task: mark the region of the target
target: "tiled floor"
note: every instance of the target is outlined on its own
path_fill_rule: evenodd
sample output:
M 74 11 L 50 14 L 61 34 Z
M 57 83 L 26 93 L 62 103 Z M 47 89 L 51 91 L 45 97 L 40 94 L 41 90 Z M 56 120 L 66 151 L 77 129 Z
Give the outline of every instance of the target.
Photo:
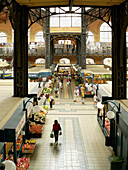
M 37 143 L 35 151 L 32 156 L 29 168 L 29 170 L 109 170 L 110 168 L 108 157 L 111 153 L 111 149 L 105 146 L 105 141 L 104 136 L 101 130 L 97 121 L 97 110 L 93 104 L 93 99 L 86 99 L 84 105 L 81 104 L 81 99 L 79 98 L 75 104 L 72 99 L 61 99 L 57 98 L 53 110 L 49 110 L 47 117 L 46 122 L 44 126 L 42 138 L 37 139 Z M 59 143 L 57 146 L 54 144 L 54 140 L 49 137 L 52 126 L 54 119 L 58 119 L 62 127 L 62 131 L 63 135 L 59 137 Z

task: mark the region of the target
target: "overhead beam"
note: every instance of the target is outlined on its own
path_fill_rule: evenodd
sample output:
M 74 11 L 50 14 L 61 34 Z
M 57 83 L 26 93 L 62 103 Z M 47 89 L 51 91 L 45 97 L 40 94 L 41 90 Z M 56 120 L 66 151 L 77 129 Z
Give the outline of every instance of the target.
M 15 0 L 21 5 L 27 5 L 29 7 L 48 7 L 59 6 L 57 7 L 62 6 L 69 6 L 69 7 L 71 6 L 72 8 L 72 5 L 69 4 L 72 4 L 72 0 L 67 1 L 63 0 L 51 0 L 53 1 L 49 0 Z M 103 7 L 108 6 L 119 5 L 124 2 L 125 2 L 125 0 L 121 1 L 123 0 L 103 0 L 105 1 L 101 0 L 96 1 L 94 0 L 90 0 L 86 1 L 82 0 L 73 0 L 73 6 L 97 6 L 97 7 L 102 6 L 100 7 L 105 6 Z

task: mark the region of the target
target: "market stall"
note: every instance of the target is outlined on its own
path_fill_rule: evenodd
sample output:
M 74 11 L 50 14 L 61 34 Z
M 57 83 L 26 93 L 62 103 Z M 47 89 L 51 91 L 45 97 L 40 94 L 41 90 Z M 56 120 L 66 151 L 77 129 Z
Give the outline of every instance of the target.
M 38 103 L 38 99 L 42 93 L 43 88 L 43 84 L 39 89 L 38 86 L 35 86 L 35 87 L 31 93 L 28 98 L 25 98 L 23 104 L 20 104 L 11 117 L 5 125 L 0 131 L 0 163 L 4 161 L 5 160 L 10 160 L 14 161 L 15 164 L 17 164 L 17 169 L 24 168 L 26 170 L 29 165 L 29 159 L 22 158 L 20 157 L 25 157 L 26 154 L 32 154 L 34 151 L 36 146 L 36 142 L 35 139 L 32 138 L 31 139 L 29 134 L 32 132 L 40 133 L 40 134 L 39 138 L 42 134 L 42 125 L 37 122 L 36 123 L 37 119 L 34 119 L 34 122 L 32 122 L 28 119 L 30 119 L 30 116 L 33 112 L 33 105 L 36 103 Z M 43 115 L 43 118 L 46 117 L 48 110 L 46 112 L 46 105 L 44 109 L 43 106 L 37 106 L 40 107 L 39 112 L 40 112 L 39 119 L 41 114 Z M 30 124 L 28 123 L 29 121 L 30 123 Z M 31 124 L 34 123 L 33 125 Z

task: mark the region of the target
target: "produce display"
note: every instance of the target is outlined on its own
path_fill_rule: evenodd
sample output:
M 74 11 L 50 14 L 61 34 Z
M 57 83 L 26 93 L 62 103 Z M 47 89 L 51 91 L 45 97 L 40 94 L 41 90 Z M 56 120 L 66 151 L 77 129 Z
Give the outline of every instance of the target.
M 24 144 L 22 148 L 22 153 L 33 153 L 35 146 L 34 144 Z
M 30 162 L 30 158 L 29 158 L 21 157 L 23 158 L 18 158 L 17 161 L 17 165 L 16 163 L 17 169 L 18 170 L 25 168 L 25 169 L 29 167 Z
M 51 93 L 51 90 L 53 89 L 44 87 L 42 93 L 43 94 L 47 93 Z
M 47 111 L 48 112 L 49 109 L 49 106 L 48 105 L 43 105 L 41 106 L 41 109 L 45 109 L 43 110 L 45 112 Z M 45 111 L 44 110 L 45 110 Z
M 42 125 L 31 125 L 30 130 L 28 130 L 32 133 L 42 133 Z
M 34 116 L 34 120 L 36 124 L 44 124 L 45 122 L 45 115 L 39 112 L 40 113 L 35 113 Z
M 82 86 L 80 83 L 81 88 L 80 86 L 81 95 L 84 96 L 83 93 L 86 95 L 94 95 L 94 94 L 93 90 L 89 91 L 88 92 L 88 88 L 85 88 L 83 84 Z
M 20 134 L 16 142 L 17 151 L 19 151 L 20 148 L 22 144 L 23 140 L 23 136 L 21 135 Z
M 35 144 L 36 142 L 36 140 L 34 139 L 27 140 L 26 138 L 25 143 L 26 144 Z
M 33 121 L 37 124 L 44 124 L 45 122 L 46 116 L 48 112 L 49 108 L 50 107 L 46 105 L 42 105 L 41 107 L 40 105 L 40 112 L 39 113 L 35 113 L 34 116 L 34 120 Z M 32 118 L 32 114 L 30 114 L 30 121 Z

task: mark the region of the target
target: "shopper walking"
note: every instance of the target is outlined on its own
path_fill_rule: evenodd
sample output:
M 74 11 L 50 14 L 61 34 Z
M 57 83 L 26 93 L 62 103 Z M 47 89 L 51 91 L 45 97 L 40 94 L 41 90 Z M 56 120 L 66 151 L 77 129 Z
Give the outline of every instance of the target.
M 67 78 L 67 85 L 71 84 L 70 83 L 69 78 Z
M 75 86 L 74 91 L 74 102 L 76 102 L 77 90 Z
M 59 85 L 59 89 L 63 88 L 62 87 L 62 82 L 60 80 Z
M 52 108 L 52 103 L 54 99 L 53 98 L 53 97 L 51 93 L 49 99 L 50 97 L 50 108 Z
M 57 120 L 54 120 L 54 122 L 52 132 L 54 132 L 55 140 L 55 144 L 58 144 L 58 139 L 59 131 L 61 131 L 61 127 Z

